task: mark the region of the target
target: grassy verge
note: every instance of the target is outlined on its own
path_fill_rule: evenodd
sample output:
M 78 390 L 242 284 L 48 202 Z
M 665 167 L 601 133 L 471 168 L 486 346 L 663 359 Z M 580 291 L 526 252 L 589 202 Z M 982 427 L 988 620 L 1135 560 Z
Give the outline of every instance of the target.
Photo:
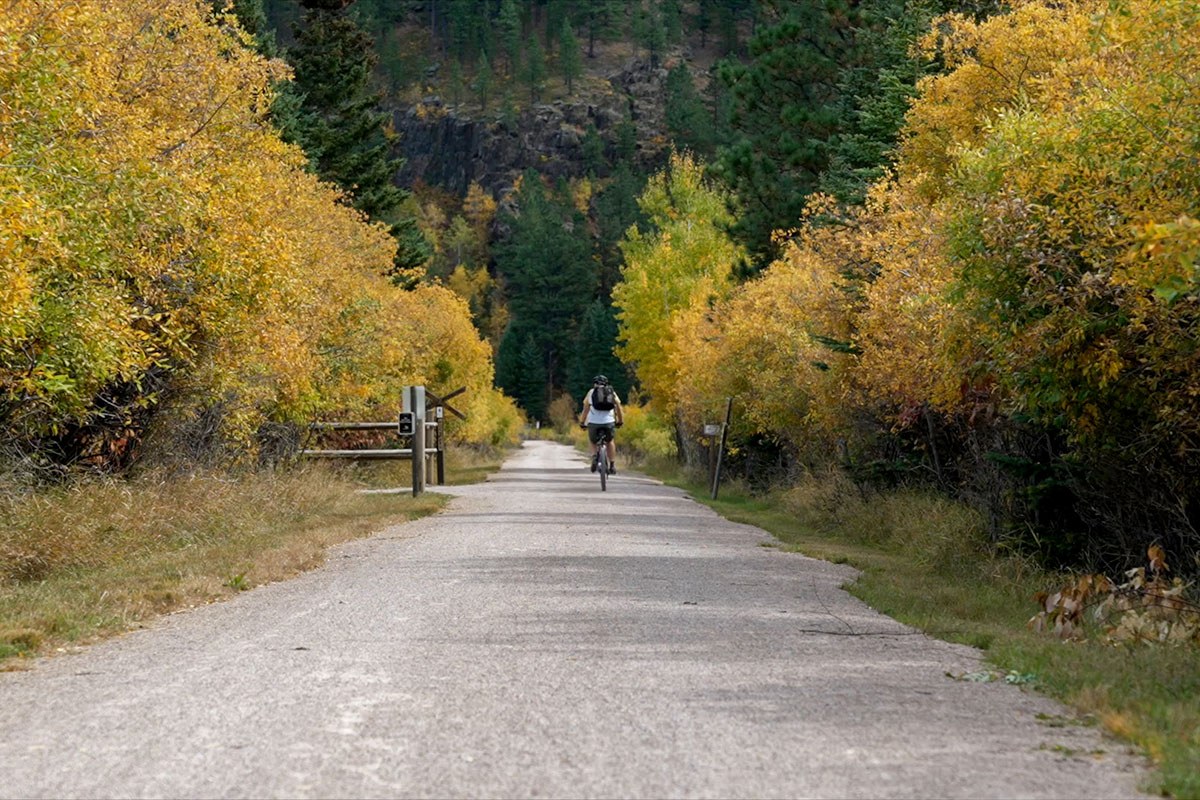
M 680 486 L 727 518 L 760 527 L 774 534 L 784 548 L 858 568 L 862 575 L 846 589 L 876 609 L 938 637 L 979 647 L 998 671 L 1026 676 L 1035 688 L 1078 709 L 1089 720 L 1146 752 L 1159 767 L 1150 790 L 1176 797 L 1200 797 L 1200 654 L 1194 648 L 1162 646 L 1111 647 L 1094 641 L 1065 643 L 1051 636 L 1030 631 L 1025 622 L 1038 611 L 1032 597 L 1036 591 L 1060 586 L 1059 577 L 1036 569 L 1024 559 L 999 555 L 984 543 L 981 524 L 968 509 L 937 496 L 916 492 L 865 495 L 831 477 L 792 490 L 756 497 L 737 487 L 723 486 L 718 501 L 711 501 L 703 481 L 689 480 L 671 466 L 649 462 L 643 468 L 672 485 Z
M 293 470 L 249 475 L 234 479 L 212 475 L 170 480 L 142 479 L 92 481 L 53 491 L 0 494 L 0 669 L 20 668 L 27 656 L 49 653 L 126 631 L 156 616 L 218 600 L 261 584 L 285 579 L 322 564 L 328 547 L 441 509 L 447 498 L 430 492 L 414 499 L 409 493 L 363 493 L 359 488 L 412 487 L 407 463 L 391 462 L 357 465 L 308 464 Z M 447 483 L 477 481 L 499 466 L 500 457 L 453 450 L 448 454 Z

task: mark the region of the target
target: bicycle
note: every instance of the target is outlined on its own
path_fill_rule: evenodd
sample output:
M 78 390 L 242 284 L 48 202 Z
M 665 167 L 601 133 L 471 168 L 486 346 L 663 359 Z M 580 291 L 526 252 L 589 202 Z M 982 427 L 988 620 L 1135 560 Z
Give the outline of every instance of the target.
M 608 457 L 607 444 L 613 439 L 614 429 L 610 426 L 602 426 L 597 429 L 597 452 L 596 456 L 597 470 L 600 474 L 601 490 L 606 491 L 609 474 L 610 464 Z
M 607 445 L 613 435 L 612 428 L 606 426 L 599 429 L 597 433 L 597 462 L 602 491 L 606 491 L 609 468 L 609 463 L 607 449 Z

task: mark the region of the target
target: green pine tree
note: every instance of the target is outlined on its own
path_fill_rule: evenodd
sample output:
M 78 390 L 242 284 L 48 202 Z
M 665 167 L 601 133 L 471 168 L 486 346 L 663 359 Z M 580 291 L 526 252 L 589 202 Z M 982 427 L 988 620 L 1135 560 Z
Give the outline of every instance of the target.
M 511 230 L 507 240 L 498 244 L 494 250 L 497 272 L 507 288 L 510 312 L 514 322 L 533 338 L 544 355 L 548 381 L 555 387 L 562 387 L 578 321 L 596 294 L 597 276 L 584 219 L 570 204 L 552 197 L 535 171 L 526 170 L 516 199 L 517 211 L 502 216 L 502 222 Z
M 506 69 L 508 78 L 513 78 L 517 76 L 520 70 L 520 63 L 522 27 L 519 9 L 515 0 L 501 0 L 496 25 L 501 45 L 506 57 Z
M 618 324 L 612 308 L 599 299 L 588 306 L 581 322 L 568 375 L 567 391 L 577 400 L 581 400 L 591 386 L 593 377 L 600 374 L 607 376 L 620 397 L 627 399 L 630 385 L 626 369 L 614 351 L 617 344 Z
M 706 159 L 712 154 L 715 144 L 715 134 L 712 117 L 695 87 L 690 70 L 682 61 L 668 72 L 666 83 L 665 114 L 666 127 L 676 148 L 689 150 Z
M 721 51 L 727 55 L 737 53 L 741 47 L 739 30 L 741 21 L 747 11 L 745 0 L 715 0 L 716 8 L 716 24 L 721 43 Z
M 718 70 L 718 78 L 728 88 L 732 105 L 731 126 L 734 140 L 721 150 L 713 171 L 734 190 L 743 207 L 734 232 L 746 246 L 759 266 L 764 265 L 777 256 L 777 245 L 772 239 L 772 231 L 797 226 L 809 194 L 819 186 L 820 177 L 829 165 L 831 147 L 846 125 L 847 100 L 840 85 L 844 65 L 851 63 L 855 55 L 852 26 L 857 17 L 850 0 L 830 0 L 822 3 L 796 4 L 784 20 L 760 30 L 750 43 L 750 60 L 744 64 L 727 59 Z
M 515 322 L 508 327 L 501 340 L 496 357 L 496 385 L 517 402 L 531 421 L 545 419 L 549 389 L 545 361 L 545 354 L 533 335 L 521 323 Z
M 574 0 L 542 0 L 544 7 L 542 15 L 542 23 L 544 27 L 545 41 L 545 51 L 548 56 L 553 56 L 554 48 L 561 45 L 561 31 L 564 24 L 569 24 L 569 7 Z
M 588 123 L 581 146 L 584 167 L 587 175 L 593 178 L 607 175 L 609 167 L 605 153 L 605 144 L 594 124 Z
M 537 38 L 533 38 L 529 43 L 526 54 L 526 63 L 523 78 L 530 91 L 531 102 L 539 102 L 544 87 L 546 78 L 546 66 L 544 52 Z
M 639 4 L 634 13 L 634 32 L 637 42 L 646 49 L 646 54 L 651 66 L 657 66 L 667 45 L 667 32 L 662 8 L 656 1 L 652 0 L 648 6 Z
M 596 198 L 597 248 L 600 260 L 600 292 L 602 297 L 608 297 L 613 287 L 620 279 L 620 269 L 624 260 L 619 245 L 631 225 L 639 225 L 643 230 L 647 230 L 648 220 L 637 200 L 645 188 L 645 177 L 633 171 L 628 161 L 621 161 L 614 170 L 610 182 Z
M 699 32 L 701 37 L 700 44 L 701 48 L 706 48 L 708 44 L 708 36 L 713 28 L 715 12 L 714 8 L 716 0 L 697 0 L 697 9 L 694 23 L 695 29 Z
M 262 0 L 210 0 L 214 13 L 232 12 L 241 28 L 254 37 L 256 50 L 267 57 L 275 57 L 279 54 L 274 32 L 269 24 Z
M 854 121 L 832 143 L 828 167 L 820 179 L 820 190 L 851 204 L 864 202 L 867 187 L 882 177 L 889 163 L 918 80 L 925 75 L 929 66 L 924 58 L 913 54 L 913 43 L 928 29 L 934 15 L 953 9 L 928 0 L 869 0 L 861 6 L 861 25 L 856 31 L 857 57 L 841 71 L 840 87 L 847 100 L 847 117 Z
M 391 225 L 400 247 L 394 269 L 396 273 L 423 263 L 431 250 L 410 215 L 403 212 L 402 205 L 409 195 L 392 182 L 404 162 L 391 156 L 392 142 L 388 133 L 387 117 L 380 109 L 380 97 L 370 89 L 371 72 L 375 59 L 371 40 L 348 13 L 349 3 L 341 0 L 301 0 L 307 10 L 302 27 L 296 34 L 297 46 L 288 54 L 295 73 L 294 91 L 299 98 L 293 118 L 277 118 L 285 138 L 302 146 L 317 174 L 345 189 L 351 204 L 375 220 Z
M 500 114 L 503 127 L 510 132 L 516 132 L 519 119 L 519 113 L 514 100 L 510 91 L 506 90 L 502 99 Z
M 618 162 L 633 164 L 636 158 L 637 150 L 637 127 L 630 119 L 623 119 L 616 127 L 616 154 Z
M 559 39 L 559 67 L 566 85 L 567 94 L 572 96 L 574 83 L 583 73 L 582 54 L 579 43 L 570 24 L 565 19 L 562 24 L 561 33 Z
M 474 23 L 472 11 L 478 5 L 471 0 L 451 0 L 445 6 L 445 27 L 449 54 L 452 60 L 465 60 L 470 56 L 474 43 Z
M 683 38 L 683 11 L 680 0 L 659 0 L 658 6 L 659 10 L 659 21 L 662 28 L 665 44 L 678 44 Z
M 462 98 L 465 88 L 465 81 L 462 64 L 457 57 L 453 57 L 450 63 L 449 86 L 450 101 L 453 105 L 458 106 L 462 102 Z
M 485 53 L 481 54 L 476 69 L 476 74 L 471 86 L 476 94 L 481 110 L 486 112 L 491 93 L 494 77 L 490 61 Z
M 615 37 L 619 31 L 619 24 L 625 9 L 625 3 L 620 0 L 581 0 L 581 7 L 577 13 L 582 27 L 587 33 L 587 53 L 589 58 L 596 58 L 595 45 L 597 41 L 606 41 Z

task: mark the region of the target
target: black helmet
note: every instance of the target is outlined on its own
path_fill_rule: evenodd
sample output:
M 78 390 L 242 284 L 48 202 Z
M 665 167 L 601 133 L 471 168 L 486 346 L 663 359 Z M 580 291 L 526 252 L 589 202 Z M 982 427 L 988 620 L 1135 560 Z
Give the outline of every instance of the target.
M 603 375 L 598 375 L 593 378 L 593 383 L 596 385 L 608 385 L 609 381 L 607 377 Z

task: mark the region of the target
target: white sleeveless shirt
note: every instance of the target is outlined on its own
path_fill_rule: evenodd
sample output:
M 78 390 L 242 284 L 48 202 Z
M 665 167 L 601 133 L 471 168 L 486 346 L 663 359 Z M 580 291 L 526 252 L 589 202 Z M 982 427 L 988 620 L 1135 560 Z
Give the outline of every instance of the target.
M 614 424 L 616 420 L 615 408 L 606 411 L 597 409 L 591 405 L 591 399 L 593 390 L 589 390 L 584 400 L 585 405 L 589 406 L 589 412 L 585 422 L 588 424 L 598 424 L 603 425 Z M 613 395 L 615 400 L 615 404 L 619 404 L 620 400 L 614 389 Z

